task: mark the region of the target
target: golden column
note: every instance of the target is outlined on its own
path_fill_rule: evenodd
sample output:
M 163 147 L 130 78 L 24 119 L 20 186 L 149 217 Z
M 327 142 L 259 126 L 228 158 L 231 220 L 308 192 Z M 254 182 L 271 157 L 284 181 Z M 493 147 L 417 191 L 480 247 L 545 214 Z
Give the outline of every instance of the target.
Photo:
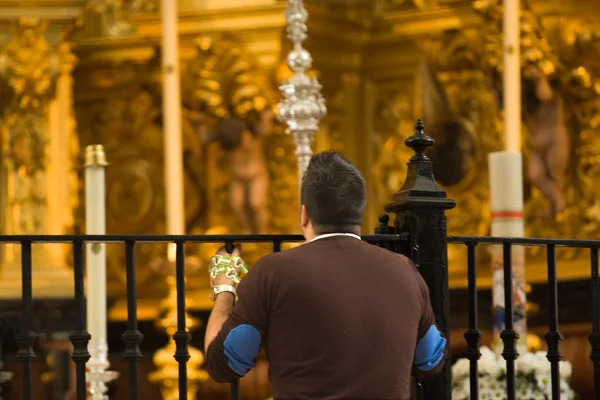
M 73 132 L 71 99 L 70 94 L 71 87 L 70 72 L 76 62 L 66 41 L 53 48 L 45 38 L 46 24 L 36 19 L 21 19 L 14 37 L 0 52 L 1 97 L 2 147 L 3 161 L 0 180 L 4 218 L 3 234 L 62 234 L 72 221 L 71 202 L 74 186 L 70 171 L 73 162 L 72 151 L 76 149 Z M 33 245 L 33 284 L 34 296 L 50 298 L 72 298 L 72 272 L 67 268 L 63 245 Z M 20 249 L 17 245 L 3 248 L 0 282 L 0 298 L 14 298 L 20 296 Z

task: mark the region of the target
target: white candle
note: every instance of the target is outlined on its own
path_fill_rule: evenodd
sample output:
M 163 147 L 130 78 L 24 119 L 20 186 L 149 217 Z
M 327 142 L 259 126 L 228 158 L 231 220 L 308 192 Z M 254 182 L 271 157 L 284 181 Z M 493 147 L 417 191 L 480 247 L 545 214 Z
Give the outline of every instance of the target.
M 178 52 L 178 2 L 173 0 L 162 0 L 161 7 L 163 32 L 162 39 L 163 71 L 163 100 L 165 179 L 167 234 L 184 234 L 185 230 L 184 209 L 183 172 L 181 126 L 181 107 L 180 78 Z
M 503 26 L 504 36 L 504 74 L 503 78 L 504 90 L 503 104 L 504 110 L 505 151 L 521 152 L 521 77 L 520 54 L 520 21 L 519 0 L 504 0 L 504 5 L 503 9 L 504 13 Z
M 492 215 L 491 224 L 491 235 L 498 237 L 524 237 L 522 156 L 520 152 L 506 152 L 495 152 L 489 155 L 490 205 Z M 513 288 L 512 293 L 514 316 L 514 328 L 519 334 L 518 348 L 520 352 L 526 352 L 527 321 L 526 317 L 525 268 L 525 249 L 521 246 L 512 246 L 512 260 Z M 495 325 L 495 346 L 498 352 L 501 348 L 498 333 L 504 328 L 504 320 L 500 311 L 505 308 L 504 285 L 504 262 L 502 246 L 492 246 L 492 288 L 494 313 L 501 319 L 500 324 Z
M 498 152 L 489 154 L 490 203 L 492 215 L 492 236 L 513 237 L 524 237 L 524 231 L 522 214 L 523 210 L 523 187 L 522 164 L 522 157 L 521 153 L 513 152 Z
M 89 346 L 91 357 L 95 358 L 99 356 L 100 349 L 106 346 L 107 319 L 106 268 L 106 253 L 104 244 L 86 244 L 87 300 L 87 328 L 92 337 Z M 104 235 L 106 230 L 105 225 L 105 173 L 104 169 L 107 164 L 103 146 L 99 145 L 91 145 L 86 148 L 85 157 L 85 211 L 86 233 Z

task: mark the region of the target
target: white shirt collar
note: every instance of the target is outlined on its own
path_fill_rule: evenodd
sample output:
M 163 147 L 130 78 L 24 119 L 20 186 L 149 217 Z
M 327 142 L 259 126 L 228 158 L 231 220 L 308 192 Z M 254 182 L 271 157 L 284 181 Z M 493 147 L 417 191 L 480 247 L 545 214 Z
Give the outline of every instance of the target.
M 351 237 L 356 239 L 361 240 L 361 237 L 358 235 L 350 233 L 328 233 L 330 234 L 326 234 L 320 235 L 312 239 L 310 242 L 313 242 L 317 240 L 331 237 L 340 236 L 344 236 Z

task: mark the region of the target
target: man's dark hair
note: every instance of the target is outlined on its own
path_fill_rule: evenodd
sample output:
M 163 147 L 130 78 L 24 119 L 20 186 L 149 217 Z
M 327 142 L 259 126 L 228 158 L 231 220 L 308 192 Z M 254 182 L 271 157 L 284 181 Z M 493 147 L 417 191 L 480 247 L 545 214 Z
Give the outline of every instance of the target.
M 348 159 L 333 151 L 326 151 L 313 156 L 302 179 L 301 192 L 301 204 L 305 206 L 316 233 L 321 234 L 340 232 L 356 232 L 362 223 L 366 202 L 366 186 L 364 178 L 360 172 Z

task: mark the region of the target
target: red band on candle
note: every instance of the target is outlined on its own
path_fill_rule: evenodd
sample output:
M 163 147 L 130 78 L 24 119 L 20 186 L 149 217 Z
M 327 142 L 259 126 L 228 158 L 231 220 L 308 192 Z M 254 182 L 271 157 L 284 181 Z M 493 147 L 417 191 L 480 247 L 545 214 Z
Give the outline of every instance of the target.
M 494 219 L 522 219 L 523 217 L 523 212 L 519 211 L 505 211 L 503 212 L 494 212 L 491 214 L 491 218 Z

